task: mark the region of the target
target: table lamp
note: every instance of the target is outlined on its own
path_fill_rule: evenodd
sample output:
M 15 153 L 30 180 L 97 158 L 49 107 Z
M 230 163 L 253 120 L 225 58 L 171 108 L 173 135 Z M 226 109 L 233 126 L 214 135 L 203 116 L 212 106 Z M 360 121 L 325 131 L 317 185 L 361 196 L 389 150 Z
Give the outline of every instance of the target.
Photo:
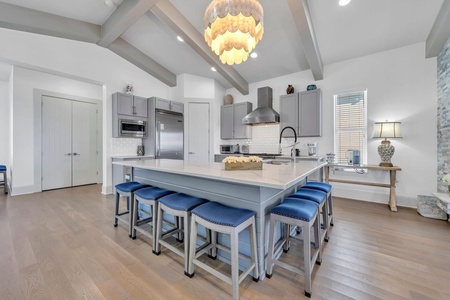
M 393 167 L 393 164 L 391 163 L 391 159 L 395 151 L 395 148 L 387 138 L 402 138 L 401 134 L 400 127 L 401 122 L 391 122 L 385 121 L 387 122 L 375 122 L 374 127 L 372 138 L 385 138 L 378 147 L 378 152 L 381 158 L 381 162 L 380 162 L 379 166 L 389 167 Z

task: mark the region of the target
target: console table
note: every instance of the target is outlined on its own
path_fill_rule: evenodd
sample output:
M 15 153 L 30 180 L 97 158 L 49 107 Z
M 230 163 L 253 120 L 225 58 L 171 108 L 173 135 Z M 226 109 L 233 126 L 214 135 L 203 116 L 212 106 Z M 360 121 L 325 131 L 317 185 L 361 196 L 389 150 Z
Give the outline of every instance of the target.
M 354 184 L 373 186 L 389 188 L 390 189 L 389 202 L 389 206 L 392 211 L 397 211 L 396 200 L 396 195 L 395 191 L 396 185 L 396 172 L 401 170 L 401 168 L 396 166 L 390 167 L 385 167 L 377 165 L 357 165 L 335 164 L 328 164 L 324 166 L 325 183 L 334 182 Z M 390 171 L 390 183 L 388 184 L 372 182 L 355 181 L 338 179 L 329 179 L 329 168 L 342 168 L 365 169 L 373 170 Z

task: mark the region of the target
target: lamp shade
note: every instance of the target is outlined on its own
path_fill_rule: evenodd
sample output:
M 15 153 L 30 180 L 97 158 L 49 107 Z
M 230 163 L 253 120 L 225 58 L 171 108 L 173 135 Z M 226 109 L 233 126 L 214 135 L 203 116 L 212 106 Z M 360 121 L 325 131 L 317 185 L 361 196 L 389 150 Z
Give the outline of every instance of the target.
M 374 125 L 374 129 L 373 131 L 372 138 L 402 138 L 400 126 L 402 122 L 376 122 Z
M 263 9 L 258 0 L 213 0 L 206 9 L 204 16 L 204 34 L 205 40 L 211 48 L 220 59 L 222 63 L 230 65 L 237 64 L 247 60 L 250 53 L 261 39 L 264 31 L 263 26 Z

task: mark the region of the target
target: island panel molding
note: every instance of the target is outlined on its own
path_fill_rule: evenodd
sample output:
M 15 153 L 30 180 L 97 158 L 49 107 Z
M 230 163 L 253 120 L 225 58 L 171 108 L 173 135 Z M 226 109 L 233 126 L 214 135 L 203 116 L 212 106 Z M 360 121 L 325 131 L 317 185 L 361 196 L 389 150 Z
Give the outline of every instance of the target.
M 226 171 L 222 163 L 204 163 L 165 159 L 157 159 L 153 160 L 113 161 L 113 165 L 131 166 L 131 180 L 190 195 L 214 201 L 230 206 L 252 210 L 256 213 L 256 233 L 259 270 L 264 270 L 266 251 L 268 247 L 268 240 L 266 241 L 265 234 L 269 229 L 269 216 L 271 209 L 277 205 L 289 195 L 293 193 L 306 183 L 307 177 L 323 167 L 326 163 L 315 161 L 300 161 L 291 164 L 278 166 L 267 164 L 262 170 L 234 171 Z M 264 278 L 265 272 L 261 272 L 260 280 Z M 226 257 L 219 257 L 226 262 Z

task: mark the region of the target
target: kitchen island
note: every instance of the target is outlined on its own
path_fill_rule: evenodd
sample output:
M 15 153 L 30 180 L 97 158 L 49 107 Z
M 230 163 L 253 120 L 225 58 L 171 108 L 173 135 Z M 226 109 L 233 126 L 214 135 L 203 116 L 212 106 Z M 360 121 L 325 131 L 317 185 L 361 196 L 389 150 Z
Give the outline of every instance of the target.
M 226 171 L 223 163 L 204 163 L 164 159 L 156 159 L 152 160 L 133 160 L 112 162 L 113 164 L 131 167 L 132 180 L 170 190 L 180 192 L 218 202 L 227 205 L 256 211 L 256 232 L 259 267 L 261 271 L 260 279 L 264 279 L 264 262 L 267 251 L 268 241 L 269 214 L 272 208 L 303 185 L 304 185 L 309 175 L 324 167 L 326 163 L 315 161 L 299 161 L 283 165 L 264 164 L 262 170 L 250 170 Z M 248 241 L 243 239 L 240 243 L 240 248 L 249 248 Z

